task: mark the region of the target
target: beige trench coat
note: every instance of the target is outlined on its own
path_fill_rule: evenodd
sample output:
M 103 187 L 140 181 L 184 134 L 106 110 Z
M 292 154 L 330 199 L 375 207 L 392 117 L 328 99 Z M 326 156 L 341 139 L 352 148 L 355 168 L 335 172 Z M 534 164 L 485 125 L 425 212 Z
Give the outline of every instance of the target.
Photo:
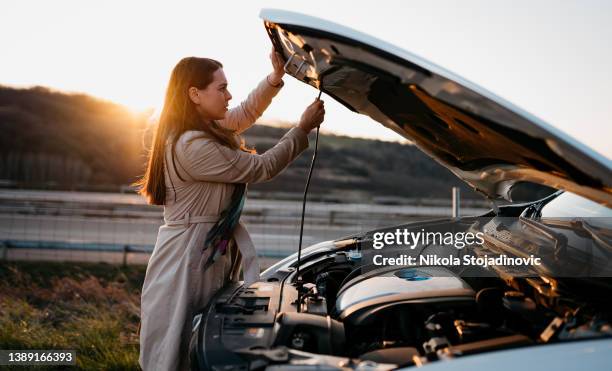
M 144 371 L 186 369 L 188 365 L 188 344 L 193 314 L 207 304 L 212 296 L 229 280 L 238 281 L 241 262 L 244 273 L 245 283 L 249 284 L 259 279 L 259 269 L 253 244 L 244 225 L 240 223 L 234 231 L 234 240 L 238 243 L 206 270 L 201 269 L 213 249 L 203 250 L 205 236 L 220 214 L 229 204 L 235 183 L 255 183 L 269 180 L 280 172 L 309 146 L 307 135 L 301 128 L 295 127 L 288 131 L 274 147 L 262 154 L 252 154 L 227 148 L 209 138 L 199 138 L 204 132 L 188 131 L 179 138 L 176 145 L 175 168 L 170 158 L 170 145 L 166 149 L 166 185 L 167 193 L 164 211 L 165 224 L 160 227 L 153 252 L 148 263 L 141 299 L 140 364 Z M 228 111 L 221 125 L 241 132 L 249 128 L 268 106 L 280 88 L 274 88 L 264 79 L 240 106 Z M 177 177 L 177 170 L 185 181 Z

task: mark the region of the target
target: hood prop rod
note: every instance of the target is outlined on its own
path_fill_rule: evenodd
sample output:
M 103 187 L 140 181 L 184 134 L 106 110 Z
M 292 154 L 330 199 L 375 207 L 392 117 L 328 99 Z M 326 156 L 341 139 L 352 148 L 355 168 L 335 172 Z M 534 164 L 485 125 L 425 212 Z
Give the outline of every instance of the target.
M 297 280 L 296 285 L 298 295 L 296 303 L 298 314 L 301 310 L 301 296 L 303 288 L 303 282 L 300 276 L 301 254 L 303 235 L 304 220 L 305 214 L 305 210 L 307 195 L 312 174 L 313 170 L 316 160 L 318 148 L 319 134 L 319 126 L 317 126 L 316 131 L 315 147 L 309 170 L 306 184 L 303 197 L 300 230 L 298 252 L 297 265 L 296 276 Z M 320 90 L 317 99 L 319 101 L 323 90 Z

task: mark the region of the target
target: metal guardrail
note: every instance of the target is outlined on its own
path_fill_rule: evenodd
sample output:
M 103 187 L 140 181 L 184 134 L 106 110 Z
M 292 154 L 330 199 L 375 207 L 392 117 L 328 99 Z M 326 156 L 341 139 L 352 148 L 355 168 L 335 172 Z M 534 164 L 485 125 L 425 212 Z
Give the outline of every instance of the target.
M 145 261 L 153 249 L 158 227 L 163 224 L 163 215 L 161 207 L 147 205 L 130 195 L 112 195 L 96 194 L 91 197 L 82 193 L 23 191 L 12 191 L 8 194 L 0 189 L 0 257 L 23 256 L 30 258 L 42 257 L 79 259 L 80 254 L 89 259 L 98 256 L 102 259 L 128 264 L 131 256 L 142 256 L 134 260 Z M 410 221 L 450 216 L 451 209 L 446 206 L 353 204 L 309 202 L 306 209 L 305 238 L 310 243 L 336 238 L 384 226 L 398 225 Z M 254 239 L 259 256 L 270 258 L 282 258 L 294 252 L 297 245 L 300 211 L 299 202 L 286 200 L 271 200 L 249 199 L 242 216 Z M 462 208 L 464 214 L 478 215 L 487 212 L 486 208 Z M 107 254 L 121 255 L 121 259 L 107 256 Z

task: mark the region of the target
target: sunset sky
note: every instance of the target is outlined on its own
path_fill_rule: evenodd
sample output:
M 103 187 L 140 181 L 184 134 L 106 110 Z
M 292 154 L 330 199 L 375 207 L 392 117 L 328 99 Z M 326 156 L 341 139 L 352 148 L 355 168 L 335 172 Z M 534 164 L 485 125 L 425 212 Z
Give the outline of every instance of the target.
M 368 2 L 330 1 L 189 1 L 156 2 L 146 1 L 21 1 L 3 1 L 0 13 L 0 84 L 21 87 L 40 85 L 63 91 L 82 92 L 123 104 L 137 111 L 160 105 L 171 69 L 181 57 L 192 55 L 212 57 L 223 62 L 235 105 L 272 69 L 268 57 L 270 43 L 258 14 L 261 8 L 275 8 L 295 11 L 329 20 L 385 40 L 431 61 L 478 84 L 559 128 L 608 157 L 612 159 L 612 47 L 612 1 L 383 1 Z M 358 117 L 327 97 L 327 114 L 323 129 L 342 134 L 398 141 L 399 136 L 366 117 Z M 311 87 L 286 77 L 286 86 L 263 117 L 294 122 L 317 94 Z

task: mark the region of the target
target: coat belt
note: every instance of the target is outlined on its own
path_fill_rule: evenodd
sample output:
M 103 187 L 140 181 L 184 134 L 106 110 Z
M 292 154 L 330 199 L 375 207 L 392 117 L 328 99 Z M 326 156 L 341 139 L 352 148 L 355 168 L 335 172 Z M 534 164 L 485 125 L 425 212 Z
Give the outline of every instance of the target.
M 220 215 L 212 215 L 190 216 L 190 212 L 186 212 L 183 219 L 175 220 L 166 220 L 165 223 L 166 225 L 171 226 L 184 225 L 182 226 L 187 227 L 191 224 L 202 223 L 215 223 L 220 219 Z
M 260 267 L 254 244 L 247 230 L 242 221 L 239 221 L 233 232 L 233 236 L 238 246 L 242 256 L 242 261 L 244 280 L 244 285 L 248 287 L 253 282 L 259 281 L 260 277 Z M 206 215 L 192 216 L 187 212 L 182 220 L 166 220 L 165 224 L 169 226 L 178 226 L 183 225 L 186 229 L 190 224 L 205 223 L 216 223 L 219 219 L 221 215 Z

